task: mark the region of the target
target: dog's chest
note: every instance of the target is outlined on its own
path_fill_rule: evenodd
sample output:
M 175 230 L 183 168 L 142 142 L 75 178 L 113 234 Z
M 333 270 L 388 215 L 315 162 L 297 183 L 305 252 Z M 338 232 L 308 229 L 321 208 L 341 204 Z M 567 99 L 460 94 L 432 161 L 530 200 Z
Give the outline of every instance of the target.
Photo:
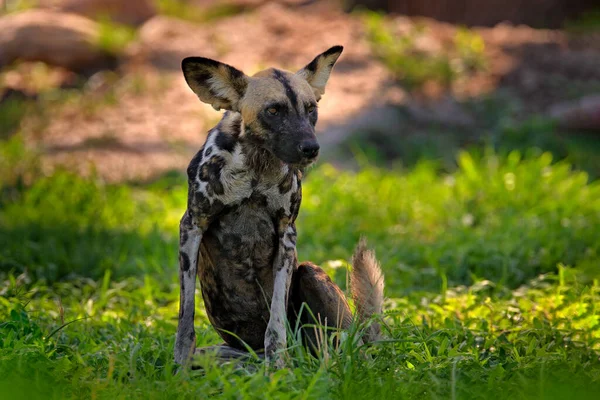
M 215 279 L 222 281 L 225 286 L 230 286 L 235 290 L 245 286 L 252 286 L 258 283 L 268 287 L 272 286 L 272 262 L 278 246 L 279 230 L 279 223 L 283 217 L 291 218 L 294 208 L 291 203 L 298 198 L 299 189 L 299 174 L 285 165 L 280 170 L 267 175 L 261 175 L 243 168 L 239 165 L 232 163 L 223 169 L 221 176 L 224 188 L 224 195 L 231 198 L 235 197 L 234 201 L 225 202 L 225 207 L 207 229 L 203 243 L 206 252 L 211 261 L 209 267 L 204 267 L 205 278 L 211 281 Z
M 223 177 L 229 177 L 230 182 L 239 182 L 240 186 L 236 188 L 230 186 L 226 191 L 236 191 L 240 199 L 227 205 L 217 218 L 210 226 L 206 234 L 215 238 L 217 242 L 212 245 L 219 248 L 219 260 L 215 259 L 216 263 L 223 264 L 221 269 L 229 269 L 231 265 L 250 270 L 260 269 L 264 267 L 271 268 L 271 260 L 277 247 L 279 223 L 282 216 L 291 216 L 293 196 L 299 191 L 298 175 L 286 167 L 280 173 L 265 177 L 258 176 L 250 173 L 244 176 L 240 173 L 224 171 Z M 254 273 L 248 272 L 245 276 L 252 277 Z
M 250 179 L 250 188 L 247 196 L 237 203 L 228 206 L 209 227 L 203 239 L 199 268 L 199 274 L 208 315 L 212 323 L 218 328 L 234 332 L 245 341 L 257 346 L 262 340 L 269 316 L 269 301 L 273 292 L 273 264 L 279 243 L 279 221 L 282 214 L 289 213 L 291 199 L 294 189 L 298 193 L 299 187 L 296 173 L 287 170 L 275 179 L 260 179 L 255 176 Z

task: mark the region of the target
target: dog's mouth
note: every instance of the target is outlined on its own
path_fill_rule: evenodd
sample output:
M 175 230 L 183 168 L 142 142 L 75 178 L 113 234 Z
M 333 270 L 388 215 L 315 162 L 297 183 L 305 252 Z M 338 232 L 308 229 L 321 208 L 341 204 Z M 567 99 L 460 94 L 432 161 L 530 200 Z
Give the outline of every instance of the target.
M 314 163 L 318 158 L 319 153 L 320 152 L 316 151 L 310 154 L 310 156 L 303 155 L 302 153 L 297 153 L 292 155 L 288 154 L 282 154 L 277 152 L 272 149 L 269 149 L 272 154 L 283 163 L 293 166 L 302 168 L 307 167 Z
M 286 164 L 297 167 L 302 168 L 308 167 L 316 162 L 318 158 L 318 152 L 316 153 L 310 157 L 299 157 L 292 159 L 287 159 L 287 160 L 284 158 L 278 157 L 280 160 Z
M 308 167 L 316 162 L 318 158 L 318 154 L 316 154 L 316 155 L 310 158 L 303 158 L 297 165 L 302 168 Z

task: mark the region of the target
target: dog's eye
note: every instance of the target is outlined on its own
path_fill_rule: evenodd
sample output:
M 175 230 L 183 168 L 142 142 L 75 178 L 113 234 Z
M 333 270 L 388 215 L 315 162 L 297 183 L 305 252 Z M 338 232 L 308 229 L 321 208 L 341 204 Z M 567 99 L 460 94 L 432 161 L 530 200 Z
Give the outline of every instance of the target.
M 316 110 L 316 106 L 314 105 L 309 105 L 307 109 L 308 113 L 312 113 Z
M 278 109 L 275 107 L 269 107 L 268 109 L 267 107 L 267 112 L 271 115 L 277 115 L 278 113 Z

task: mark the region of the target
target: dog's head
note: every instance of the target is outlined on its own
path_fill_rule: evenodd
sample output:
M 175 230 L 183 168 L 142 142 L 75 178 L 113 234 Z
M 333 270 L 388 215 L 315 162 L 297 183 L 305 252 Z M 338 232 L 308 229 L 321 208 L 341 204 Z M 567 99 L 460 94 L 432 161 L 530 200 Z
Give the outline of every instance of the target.
M 278 158 L 286 163 L 306 166 L 313 162 L 318 155 L 319 147 L 315 133 L 315 126 L 317 119 L 317 103 L 324 93 L 326 84 L 335 63 L 343 50 L 342 46 L 335 46 L 319 55 L 311 62 L 296 73 L 292 73 L 272 68 L 260 72 L 251 77 L 224 63 L 201 57 L 187 57 L 182 62 L 182 68 L 186 81 L 190 87 L 202 101 L 211 105 L 217 110 L 224 109 L 241 113 L 244 124 L 244 136 L 269 150 Z

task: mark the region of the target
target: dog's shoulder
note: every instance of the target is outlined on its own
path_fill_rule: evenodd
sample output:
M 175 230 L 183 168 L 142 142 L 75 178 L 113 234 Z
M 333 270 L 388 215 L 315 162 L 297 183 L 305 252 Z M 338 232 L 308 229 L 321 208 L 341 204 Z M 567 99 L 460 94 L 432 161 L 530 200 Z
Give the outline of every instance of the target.
M 244 171 L 244 157 L 239 140 L 239 136 L 242 125 L 240 116 L 227 112 L 223 117 L 219 124 L 210 130 L 205 143 L 192 159 L 187 168 L 187 173 L 190 193 L 198 193 L 209 199 L 217 199 L 225 204 L 244 194 L 240 193 L 249 185 L 251 178 Z

